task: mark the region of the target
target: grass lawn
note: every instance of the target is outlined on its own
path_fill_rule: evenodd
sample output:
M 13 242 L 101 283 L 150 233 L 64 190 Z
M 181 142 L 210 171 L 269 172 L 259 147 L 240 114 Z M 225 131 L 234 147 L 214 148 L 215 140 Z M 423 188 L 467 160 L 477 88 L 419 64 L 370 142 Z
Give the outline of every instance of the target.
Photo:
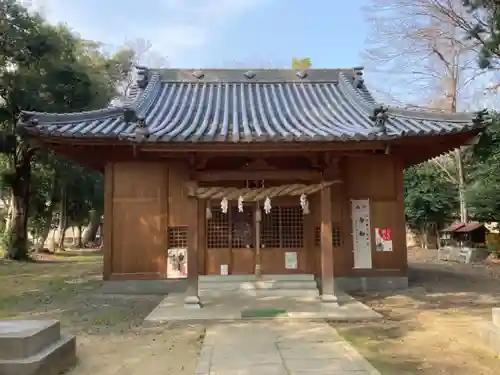
M 429 257 L 409 253 L 417 259 L 412 259 L 410 276 L 411 288 L 405 292 L 389 295 L 370 295 L 358 296 L 366 304 L 385 316 L 385 321 L 348 324 L 331 324 L 349 341 L 384 375 L 412 375 L 416 374 L 429 375 L 443 374 L 464 375 L 476 374 L 489 375 L 499 374 L 500 358 L 480 341 L 476 328 L 477 323 L 491 318 L 491 307 L 500 306 L 500 265 L 467 265 L 435 261 L 435 254 L 431 251 L 425 251 Z
M 54 256 L 41 256 L 45 259 L 31 263 L 19 263 L 0 260 L 0 319 L 59 319 L 65 332 L 77 335 L 79 364 L 69 375 L 98 374 L 135 374 L 143 372 L 153 375 L 160 374 L 186 375 L 194 373 L 198 354 L 204 333 L 202 326 L 174 327 L 167 326 L 148 328 L 141 327 L 142 320 L 162 300 L 161 296 L 110 295 L 101 293 L 102 279 L 102 256 L 99 252 L 85 251 L 70 251 Z

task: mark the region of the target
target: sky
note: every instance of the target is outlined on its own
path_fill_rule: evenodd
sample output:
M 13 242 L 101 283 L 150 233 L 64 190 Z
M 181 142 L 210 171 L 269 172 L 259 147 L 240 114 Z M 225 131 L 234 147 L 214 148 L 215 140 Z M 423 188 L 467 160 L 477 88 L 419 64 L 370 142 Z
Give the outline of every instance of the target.
M 40 10 L 50 22 L 65 23 L 84 38 L 99 41 L 112 48 L 121 47 L 126 41 L 145 40 L 152 45 L 149 55 L 153 65 L 162 63 L 170 67 L 195 68 L 222 67 L 289 67 L 292 57 L 310 57 L 315 68 L 346 68 L 362 65 L 362 53 L 369 28 L 363 8 L 369 0 L 339 1 L 335 0 L 155 0 L 23 0 L 24 4 Z

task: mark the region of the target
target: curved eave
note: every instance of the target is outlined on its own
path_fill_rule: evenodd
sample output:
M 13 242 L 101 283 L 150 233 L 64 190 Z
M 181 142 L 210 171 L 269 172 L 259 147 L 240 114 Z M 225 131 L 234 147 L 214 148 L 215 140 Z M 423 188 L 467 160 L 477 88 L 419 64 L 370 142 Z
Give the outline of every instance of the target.
M 139 142 L 134 140 L 107 136 L 64 136 L 49 134 L 29 132 L 29 134 L 44 144 L 88 145 L 117 146 L 138 146 L 145 149 L 170 149 L 179 151 L 184 150 L 208 150 L 215 149 L 220 150 L 221 145 L 230 149 L 263 150 L 269 147 L 278 149 L 305 150 L 309 147 L 327 150 L 334 150 L 340 147 L 344 150 L 366 149 L 370 147 L 374 149 L 381 148 L 388 144 L 408 144 L 414 142 L 446 142 L 447 137 L 453 137 L 462 135 L 471 138 L 482 132 L 483 128 L 477 127 L 462 131 L 452 131 L 445 133 L 409 133 L 399 136 L 381 136 L 376 138 L 336 139 L 327 141 L 323 139 L 292 141 L 283 142 L 282 140 L 271 139 L 252 142 L 199 141 L 193 142 L 161 142 L 146 140 Z
M 135 124 L 125 122 L 123 116 L 125 109 L 133 109 L 137 116 L 145 119 L 150 136 L 142 142 L 195 143 L 208 144 L 266 142 L 308 143 L 329 142 L 390 141 L 400 138 L 418 136 L 437 136 L 468 132 L 487 127 L 487 122 L 476 122 L 471 114 L 448 115 L 437 113 L 390 108 L 387 113 L 386 132 L 382 134 L 374 133 L 373 123 L 369 118 L 377 104 L 361 81 L 355 81 L 353 71 L 335 71 L 335 81 L 294 82 L 268 81 L 250 82 L 193 82 L 192 74 L 189 81 L 164 81 L 165 76 L 153 71 L 145 88 L 134 92 L 132 97 L 121 107 L 71 114 L 55 114 L 31 112 L 23 112 L 29 117 L 36 118 L 36 122 L 20 123 L 20 127 L 30 135 L 57 138 L 133 143 Z M 327 74 L 322 70 L 317 74 Z
M 145 88 L 141 89 L 137 87 L 133 87 L 131 91 L 131 95 L 126 99 L 124 104 L 120 106 L 103 108 L 87 111 L 77 112 L 59 113 L 28 111 L 21 111 L 21 115 L 27 118 L 35 118 L 40 125 L 35 125 L 28 122 L 20 122 L 20 127 L 26 128 L 30 128 L 38 126 L 45 126 L 50 127 L 59 126 L 66 129 L 73 125 L 77 125 L 79 123 L 121 118 L 127 108 L 136 111 L 140 111 L 145 109 L 155 97 L 155 87 L 160 83 L 158 75 L 153 75 Z

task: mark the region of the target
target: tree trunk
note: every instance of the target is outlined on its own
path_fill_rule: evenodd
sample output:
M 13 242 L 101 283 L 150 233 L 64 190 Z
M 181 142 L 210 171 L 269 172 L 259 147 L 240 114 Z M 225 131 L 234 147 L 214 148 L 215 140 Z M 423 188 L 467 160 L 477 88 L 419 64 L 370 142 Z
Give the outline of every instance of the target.
M 422 247 L 422 248 L 427 249 L 428 249 L 428 227 L 427 225 L 423 225 L 421 228 Z
M 71 226 L 72 236 L 72 247 L 76 247 L 76 244 L 77 240 L 75 234 L 75 226 L 73 225 Z
M 13 208 L 12 201 L 12 195 L 9 199 L 9 204 L 6 219 L 5 224 L 5 228 L 4 230 L 6 234 L 10 229 L 12 220 L 12 212 Z
M 104 246 L 104 227 L 102 223 L 101 223 L 99 227 L 99 250 L 103 250 Z
M 40 237 L 39 242 L 37 246 L 37 250 L 41 250 L 45 246 L 45 242 L 47 241 L 48 236 L 50 232 L 52 222 L 53 212 L 52 208 L 49 207 L 48 217 L 40 235 Z M 52 204 L 49 205 L 52 206 Z
M 29 204 L 31 181 L 31 153 L 25 152 L 21 155 L 21 159 L 15 167 L 15 171 L 14 180 L 11 189 L 11 205 L 12 209 L 11 216 L 11 221 L 8 229 L 5 233 L 6 237 L 6 257 L 15 260 L 29 260 L 28 249 L 28 240 L 27 231 Z
M 65 186 L 61 186 L 61 197 L 59 211 L 59 218 L 58 233 L 59 231 L 58 246 L 59 250 L 64 251 L 65 248 L 64 243 L 66 231 L 68 227 L 67 208 L 67 190 Z
M 90 217 L 89 223 L 85 229 L 83 233 L 82 245 L 85 247 L 91 242 L 95 242 L 96 237 L 100 224 L 100 213 L 95 210 L 91 210 L 89 213 L 89 217 Z
M 56 248 L 56 229 L 52 229 L 52 235 L 49 237 L 51 237 L 49 240 L 48 247 L 49 251 L 54 252 L 55 252 Z
M 49 235 L 52 224 L 54 205 L 54 196 L 52 196 L 51 200 L 47 209 L 47 215 L 45 224 L 43 228 L 40 236 L 40 240 L 37 247 L 37 250 L 42 250 L 40 249 L 44 248 L 46 242 Z M 51 247 L 49 244 L 49 250 L 54 251 L 54 246 L 53 242 Z
M 81 225 L 77 225 L 76 227 L 76 231 L 75 231 L 73 244 L 75 248 L 81 249 L 83 247 L 82 244 L 82 227 Z
M 468 223 L 468 210 L 465 193 L 465 180 L 461 152 L 460 148 L 456 148 L 454 152 L 456 161 L 459 193 L 460 215 L 460 219 L 462 223 Z

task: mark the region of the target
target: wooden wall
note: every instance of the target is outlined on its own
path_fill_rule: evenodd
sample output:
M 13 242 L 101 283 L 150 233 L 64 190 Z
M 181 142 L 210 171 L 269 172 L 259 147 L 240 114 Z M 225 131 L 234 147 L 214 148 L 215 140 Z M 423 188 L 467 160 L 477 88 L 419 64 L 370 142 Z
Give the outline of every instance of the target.
M 332 189 L 333 210 L 332 218 L 340 217 L 342 222 L 342 248 L 334 248 L 334 272 L 336 277 L 347 276 L 395 275 L 405 275 L 407 271 L 407 261 L 404 210 L 404 192 L 403 167 L 393 155 L 374 155 L 370 157 L 351 157 L 344 160 L 342 167 L 342 171 L 344 183 L 339 186 L 339 190 Z M 370 199 L 372 247 L 372 270 L 353 270 L 354 257 L 353 253 L 351 211 L 350 199 L 366 199 Z M 375 235 L 374 228 L 391 228 L 393 232 L 393 252 L 375 252 Z
M 168 227 L 185 227 L 189 225 L 187 192 L 184 186 L 188 179 L 188 167 L 180 164 L 122 162 L 107 165 L 105 173 L 105 255 L 104 278 L 109 279 L 166 279 L 166 263 L 168 243 Z M 332 221 L 341 225 L 341 246 L 334 247 L 334 276 L 406 275 L 407 263 L 404 212 L 403 168 L 392 155 L 374 155 L 370 157 L 350 157 L 343 160 L 341 166 L 343 183 L 332 186 Z M 371 209 L 372 245 L 372 270 L 353 270 L 352 232 L 350 199 L 370 199 Z M 319 275 L 320 265 L 319 250 L 314 244 L 314 228 L 319 226 L 319 194 L 310 197 L 311 214 L 305 217 L 305 236 L 306 248 L 299 252 L 300 271 Z M 217 259 L 210 253 L 206 254 L 205 211 L 205 200 L 198 203 L 198 273 L 219 273 L 219 264 L 228 260 Z M 377 227 L 393 229 L 393 252 L 375 252 L 374 230 Z M 272 259 L 276 260 L 276 267 L 282 268 L 284 254 L 264 248 L 260 255 L 269 274 L 279 270 L 269 266 Z
M 168 227 L 179 227 L 188 225 L 187 204 L 187 193 L 184 187 L 187 179 L 186 168 L 181 165 L 167 165 L 163 163 L 156 163 L 124 162 L 107 165 L 105 173 L 105 217 L 104 221 L 105 229 L 105 256 L 104 279 L 161 279 L 166 277 L 166 260 L 168 244 Z

